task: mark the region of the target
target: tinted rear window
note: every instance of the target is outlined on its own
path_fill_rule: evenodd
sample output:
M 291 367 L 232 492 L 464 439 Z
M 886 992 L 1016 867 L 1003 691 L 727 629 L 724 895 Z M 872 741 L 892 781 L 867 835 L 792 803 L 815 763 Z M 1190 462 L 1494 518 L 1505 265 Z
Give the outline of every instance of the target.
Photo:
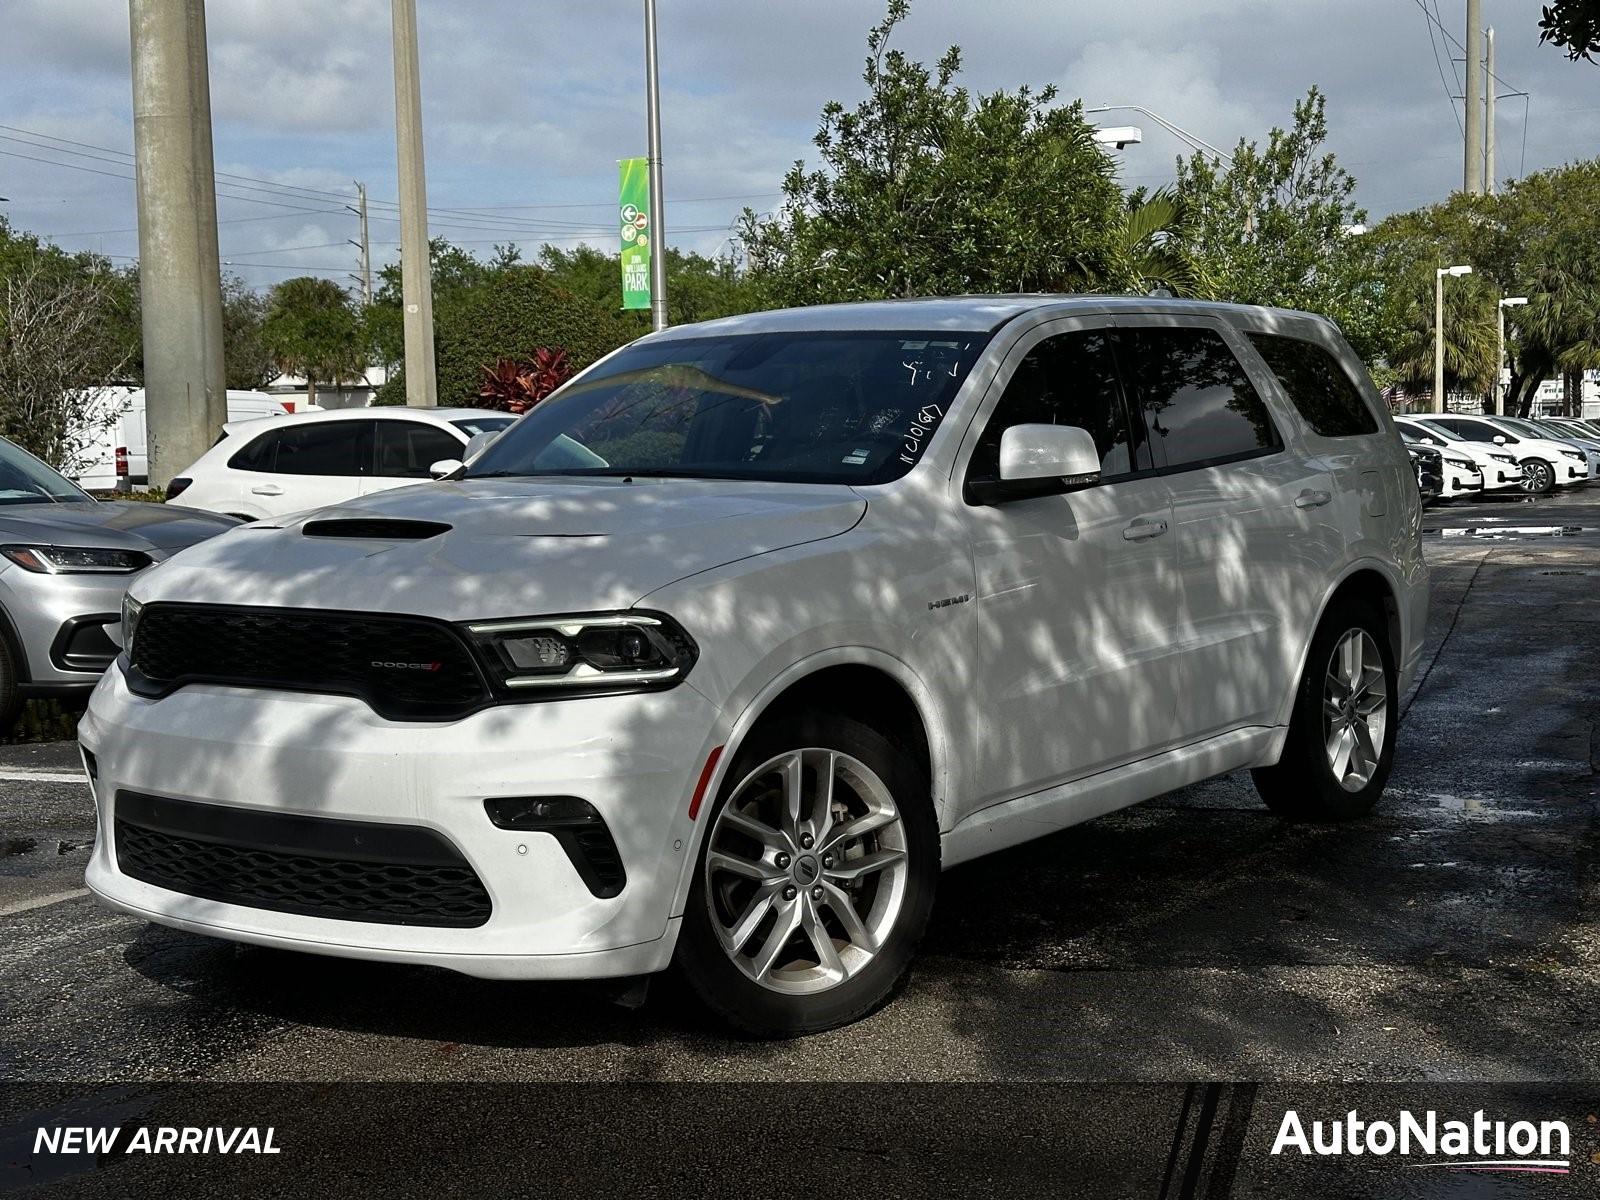
M 1194 467 L 1260 455 L 1282 446 L 1265 405 L 1233 352 L 1218 333 L 1204 328 L 1130 328 L 1119 339 L 1132 400 L 1142 413 L 1152 444 L 1159 446 L 1166 468 Z
M 1315 433 L 1325 437 L 1356 436 L 1377 433 L 1379 426 L 1356 385 L 1336 358 L 1319 345 L 1302 339 L 1261 333 L 1248 333 L 1248 338 L 1273 372 L 1291 402 Z

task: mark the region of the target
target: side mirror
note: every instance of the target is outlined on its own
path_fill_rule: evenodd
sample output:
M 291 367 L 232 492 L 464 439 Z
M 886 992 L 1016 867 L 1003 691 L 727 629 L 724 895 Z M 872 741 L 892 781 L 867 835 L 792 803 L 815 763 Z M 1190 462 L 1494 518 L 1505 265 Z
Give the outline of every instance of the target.
M 442 459 L 434 462 L 430 465 L 429 472 L 432 479 L 437 480 L 446 478 L 462 468 L 463 464 L 459 459 Z
M 999 449 L 999 479 L 995 481 L 973 481 L 970 487 L 974 500 L 986 504 L 1064 492 L 1071 487 L 1095 482 L 1100 476 L 1100 454 L 1091 434 L 1079 427 L 1041 424 L 1019 424 L 1004 430 Z
M 461 462 L 470 462 L 488 448 L 499 436 L 499 431 L 481 432 L 472 436 L 467 443 Z
M 1503 446 L 1508 443 L 1503 435 L 1496 434 L 1492 440 L 1495 445 Z

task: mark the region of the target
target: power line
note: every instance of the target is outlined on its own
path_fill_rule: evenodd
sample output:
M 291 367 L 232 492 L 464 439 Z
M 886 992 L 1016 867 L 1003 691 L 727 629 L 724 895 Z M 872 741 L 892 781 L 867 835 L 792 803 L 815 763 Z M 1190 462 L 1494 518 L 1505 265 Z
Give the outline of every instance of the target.
M 216 179 L 229 181 L 222 186 L 271 194 L 288 194 L 297 199 L 333 200 L 346 203 L 352 198 L 346 193 L 298 185 L 230 172 L 216 171 Z M 541 204 L 494 205 L 457 208 L 430 206 L 428 212 L 482 220 L 480 214 L 495 212 L 591 209 L 608 209 L 614 206 L 608 201 Z M 76 140 L 0 123 L 0 128 L 17 134 L 100 153 L 77 155 L 122 166 L 131 166 L 132 152 Z M 672 204 L 704 203 L 746 199 L 767 199 L 783 194 L 769 192 L 674 198 Z M 57 153 L 74 153 L 8 136 L 6 140 Z M 372 206 L 398 210 L 398 202 L 383 200 L 368 200 Z M 531 219 L 508 218 L 514 225 L 531 227 L 538 223 Z M 552 228 L 572 223 L 548 222 Z M 99 154 L 118 156 L 113 159 L 100 159 Z M 336 211 L 330 208 L 315 211 Z
M 1454 100 L 1454 93 L 1445 77 L 1437 39 L 1434 32 L 1433 17 L 1423 5 L 1423 14 L 1430 20 L 1425 26 L 1427 30 L 1434 59 L 1441 83 L 1444 88 L 1451 111 L 1458 127 L 1458 132 L 1464 132 L 1460 115 L 1456 111 Z M 1454 66 L 1452 61 L 1452 73 L 1454 73 Z

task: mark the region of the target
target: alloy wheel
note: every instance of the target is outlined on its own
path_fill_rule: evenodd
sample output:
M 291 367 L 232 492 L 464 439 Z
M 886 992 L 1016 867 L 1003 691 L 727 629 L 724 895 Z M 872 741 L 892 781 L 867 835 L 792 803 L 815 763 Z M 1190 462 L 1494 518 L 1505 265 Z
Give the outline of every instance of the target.
M 1375 641 L 1367 631 L 1359 627 L 1348 630 L 1339 640 L 1331 655 L 1326 675 L 1323 707 L 1325 744 L 1329 767 L 1343 790 L 1360 792 L 1375 775 L 1385 741 L 1388 718 L 1388 689 L 1384 664 Z
M 909 876 L 906 831 L 891 791 L 874 771 L 850 755 L 823 747 L 793 750 L 770 759 L 748 775 L 720 811 L 710 832 L 704 867 L 705 893 L 717 939 L 738 970 L 763 987 L 788 994 L 810 994 L 834 988 L 867 967 L 886 944 L 903 908 Z
M 1537 460 L 1529 460 L 1523 463 L 1524 471 L 1523 490 L 1529 493 L 1541 494 L 1551 489 L 1552 481 L 1552 470 L 1549 465 Z

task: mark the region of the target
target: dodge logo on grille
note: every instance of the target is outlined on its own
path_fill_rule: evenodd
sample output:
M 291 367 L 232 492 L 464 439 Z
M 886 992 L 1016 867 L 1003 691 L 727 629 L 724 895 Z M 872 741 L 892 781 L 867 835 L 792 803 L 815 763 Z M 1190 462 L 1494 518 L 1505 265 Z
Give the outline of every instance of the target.
M 432 672 L 440 670 L 444 664 L 440 661 L 423 662 L 380 661 L 371 661 L 370 666 L 374 668 L 386 669 L 428 671 Z

